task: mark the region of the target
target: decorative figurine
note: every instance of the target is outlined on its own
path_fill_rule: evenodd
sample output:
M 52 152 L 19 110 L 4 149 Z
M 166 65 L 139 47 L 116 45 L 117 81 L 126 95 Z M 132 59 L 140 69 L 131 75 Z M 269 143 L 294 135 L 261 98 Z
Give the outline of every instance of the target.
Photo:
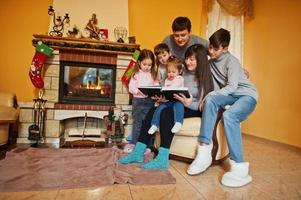
M 94 13 L 93 12 L 92 17 L 87 24 L 85 28 L 85 29 L 89 31 L 90 35 L 89 34 L 89 38 L 94 39 L 100 40 L 101 39 L 99 35 L 101 30 L 97 27 L 98 21 L 96 17 L 96 14 Z
M 67 36 L 69 37 L 76 38 L 81 38 L 82 36 L 80 31 L 75 24 L 74 27 L 72 29 L 68 30 Z

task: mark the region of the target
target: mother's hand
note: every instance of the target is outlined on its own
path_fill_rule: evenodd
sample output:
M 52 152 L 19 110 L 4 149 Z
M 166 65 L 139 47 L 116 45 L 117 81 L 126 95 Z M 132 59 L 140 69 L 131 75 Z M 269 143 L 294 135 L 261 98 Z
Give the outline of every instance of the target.
M 183 103 L 184 106 L 187 107 L 192 103 L 193 98 L 191 94 L 188 94 L 191 96 L 188 98 L 184 95 L 180 93 L 178 96 L 178 94 L 174 94 L 174 98 Z

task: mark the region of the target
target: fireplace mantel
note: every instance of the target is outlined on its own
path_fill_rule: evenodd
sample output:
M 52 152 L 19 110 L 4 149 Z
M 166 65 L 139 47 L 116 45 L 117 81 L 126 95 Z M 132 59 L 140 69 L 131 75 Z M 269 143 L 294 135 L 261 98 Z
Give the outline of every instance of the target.
M 136 44 L 122 43 L 107 41 L 102 41 L 90 39 L 79 39 L 67 37 L 54 37 L 46 35 L 36 34 L 33 35 L 34 39 L 33 38 L 32 42 L 34 46 L 36 45 L 38 41 L 40 41 L 54 49 L 61 50 L 73 50 L 87 52 L 101 52 L 106 53 L 113 54 L 132 55 L 136 49 L 138 49 L 140 45 Z

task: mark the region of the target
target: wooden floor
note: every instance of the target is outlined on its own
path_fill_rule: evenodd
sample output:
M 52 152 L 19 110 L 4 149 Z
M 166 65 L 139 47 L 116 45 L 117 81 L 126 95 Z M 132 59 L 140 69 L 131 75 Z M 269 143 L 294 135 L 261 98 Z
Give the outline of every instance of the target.
M 40 192 L 22 192 L 0 193 L 0 200 L 17 200 L 21 199 L 36 200 L 79 200 L 84 199 L 91 200 L 102 199 L 115 200 L 129 199 L 155 200 L 160 199 L 164 200 L 169 199 L 176 200 L 181 199 L 185 200 L 204 199 L 253 199 L 257 200 L 274 199 L 281 199 L 290 200 L 292 199 L 301 200 L 301 149 L 249 136 L 244 135 L 244 149 L 245 159 L 250 162 L 250 173 L 253 178 L 253 182 L 244 187 L 234 189 L 225 187 L 220 184 L 220 180 L 225 170 L 228 170 L 228 165 L 226 160 L 222 165 L 210 167 L 204 174 L 196 176 L 190 176 L 186 174 L 188 164 L 178 161 L 170 160 L 170 171 L 177 180 L 177 184 L 169 185 L 114 185 L 105 187 L 63 190 L 46 191 Z

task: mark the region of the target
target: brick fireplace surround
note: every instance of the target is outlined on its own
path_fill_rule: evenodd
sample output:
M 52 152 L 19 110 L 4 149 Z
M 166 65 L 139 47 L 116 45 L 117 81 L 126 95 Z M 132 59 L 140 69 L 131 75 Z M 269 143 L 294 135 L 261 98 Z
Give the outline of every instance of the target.
M 46 142 L 59 145 L 61 139 L 64 135 L 64 121 L 71 118 L 82 117 L 87 113 L 88 117 L 102 119 L 103 116 L 108 114 L 109 105 L 95 105 L 73 104 L 63 104 L 59 103 L 59 87 L 60 61 L 67 61 L 91 63 L 99 63 L 116 65 L 115 111 L 117 112 L 122 111 L 131 114 L 131 106 L 129 106 L 129 94 L 127 89 L 121 84 L 121 78 L 132 56 L 132 51 L 140 47 L 139 45 L 133 44 L 127 44 L 111 42 L 104 42 L 92 40 L 88 40 L 67 38 L 51 37 L 43 35 L 34 35 L 33 45 L 40 40 L 55 50 L 52 56 L 47 61 L 44 67 L 44 92 L 43 99 L 47 99 L 47 113 L 45 123 L 45 130 Z M 33 124 L 33 101 L 29 102 L 18 102 L 21 110 L 20 115 L 19 133 L 17 143 L 29 143 L 28 136 L 28 127 Z M 126 128 L 127 132 L 129 132 L 131 128 L 131 120 L 129 120 L 129 124 Z M 81 46 L 81 48 L 76 47 Z

